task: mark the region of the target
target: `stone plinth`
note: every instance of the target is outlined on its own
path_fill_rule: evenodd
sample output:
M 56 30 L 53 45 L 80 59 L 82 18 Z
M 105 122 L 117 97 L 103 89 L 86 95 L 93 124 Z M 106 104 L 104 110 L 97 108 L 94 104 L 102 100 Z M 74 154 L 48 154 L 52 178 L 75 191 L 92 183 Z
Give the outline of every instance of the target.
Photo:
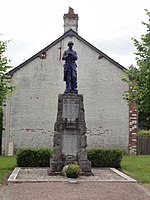
M 60 94 L 58 97 L 58 104 L 57 119 L 54 127 L 55 133 L 54 131 L 53 147 L 53 151 L 52 158 L 50 161 L 50 169 L 51 173 L 59 172 L 62 171 L 63 167 L 68 164 L 71 163 L 75 163 L 80 165 L 83 174 L 90 174 L 91 172 L 91 163 L 87 158 L 87 154 L 86 145 L 87 147 L 86 128 L 85 117 L 84 112 L 83 95 L 68 93 L 70 94 Z

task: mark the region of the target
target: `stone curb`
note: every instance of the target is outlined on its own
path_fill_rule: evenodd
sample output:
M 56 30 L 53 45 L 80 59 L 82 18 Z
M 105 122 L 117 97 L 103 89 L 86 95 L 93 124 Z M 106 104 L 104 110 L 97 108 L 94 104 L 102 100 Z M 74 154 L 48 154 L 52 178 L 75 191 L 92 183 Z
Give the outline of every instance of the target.
M 29 182 L 27 183 L 32 182 L 66 182 L 70 183 L 87 182 L 135 182 L 133 183 L 137 182 L 137 181 L 126 175 L 114 168 L 110 168 L 113 172 L 117 174 L 123 178 L 122 180 L 113 179 L 109 180 L 110 179 L 102 180 L 94 180 L 93 178 L 93 180 L 73 179 L 69 178 L 63 179 L 58 179 L 52 178 L 51 180 L 49 179 L 29 179 L 31 180 L 27 179 L 17 179 L 17 177 L 21 169 L 22 168 L 16 167 L 11 174 L 7 181 L 9 182 L 7 183 L 18 183 Z
M 136 182 L 138 181 L 130 177 L 125 174 L 114 168 L 110 168 L 110 169 L 119 175 L 127 180 L 127 181 L 132 182 Z
M 17 180 L 17 177 L 21 168 L 17 167 L 16 167 L 13 171 L 9 177 L 7 181 L 9 182 L 13 182 Z

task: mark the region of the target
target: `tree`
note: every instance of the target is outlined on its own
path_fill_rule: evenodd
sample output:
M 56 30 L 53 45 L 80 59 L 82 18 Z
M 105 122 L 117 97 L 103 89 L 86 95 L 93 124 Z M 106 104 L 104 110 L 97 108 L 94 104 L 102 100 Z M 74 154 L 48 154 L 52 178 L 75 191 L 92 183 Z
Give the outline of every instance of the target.
M 132 39 L 137 50 L 138 51 L 134 54 L 136 55 L 137 67 L 135 67 L 131 66 L 126 72 L 126 76 L 130 78 L 129 79 L 125 78 L 122 80 L 128 83 L 129 87 L 129 91 L 126 91 L 124 95 L 124 98 L 129 102 L 137 102 L 139 112 L 149 113 L 149 117 L 150 115 L 150 12 L 147 10 L 145 10 L 148 17 L 149 17 L 148 22 L 149 23 L 142 22 L 143 25 L 147 27 L 147 32 L 146 34 L 141 36 L 141 41 L 139 41 L 136 39 Z
M 2 108 L 0 106 L 0 153 L 1 155 L 1 151 L 2 141 L 2 121 L 3 117 Z
M 11 77 L 6 74 L 7 70 L 11 68 L 10 64 L 9 66 L 10 59 L 9 61 L 5 55 L 5 53 L 7 49 L 7 45 L 9 41 L 1 41 L 0 39 L 0 153 L 1 151 L 2 132 L 2 123 L 3 115 L 2 108 L 2 104 L 6 99 L 7 94 L 11 92 L 12 92 L 13 88 L 13 85 L 12 87 L 10 81 L 11 79 L 9 78 Z
M 6 71 L 12 67 L 9 64 L 10 60 L 5 56 L 5 51 L 6 53 L 8 42 L 10 41 L 1 41 L 0 39 L 0 106 L 1 108 L 2 104 L 6 99 L 7 94 L 11 92 L 12 92 L 13 88 L 13 86 L 11 86 L 10 81 L 10 76 L 8 76 L 6 72 L 8 72 Z

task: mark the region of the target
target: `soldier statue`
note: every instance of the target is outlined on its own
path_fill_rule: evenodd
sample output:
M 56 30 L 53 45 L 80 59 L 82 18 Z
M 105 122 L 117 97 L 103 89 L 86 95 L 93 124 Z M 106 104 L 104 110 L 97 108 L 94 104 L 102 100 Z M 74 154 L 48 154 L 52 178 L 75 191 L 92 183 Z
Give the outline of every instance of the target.
M 63 55 L 62 60 L 65 60 L 64 69 L 64 81 L 66 82 L 66 86 L 65 93 L 73 93 L 78 94 L 77 85 L 77 69 L 76 71 L 77 66 L 75 62 L 77 59 L 77 55 L 76 50 L 75 52 L 72 48 L 74 44 L 71 40 L 69 43 L 68 41 L 68 46 L 69 48 L 65 51 L 64 51 Z

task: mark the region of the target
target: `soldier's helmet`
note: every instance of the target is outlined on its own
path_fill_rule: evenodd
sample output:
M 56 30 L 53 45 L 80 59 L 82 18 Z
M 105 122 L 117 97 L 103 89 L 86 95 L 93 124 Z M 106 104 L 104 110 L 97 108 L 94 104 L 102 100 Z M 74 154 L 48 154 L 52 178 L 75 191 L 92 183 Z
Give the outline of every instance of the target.
M 69 45 L 73 45 L 75 44 L 71 41 L 68 42 L 68 47 Z

